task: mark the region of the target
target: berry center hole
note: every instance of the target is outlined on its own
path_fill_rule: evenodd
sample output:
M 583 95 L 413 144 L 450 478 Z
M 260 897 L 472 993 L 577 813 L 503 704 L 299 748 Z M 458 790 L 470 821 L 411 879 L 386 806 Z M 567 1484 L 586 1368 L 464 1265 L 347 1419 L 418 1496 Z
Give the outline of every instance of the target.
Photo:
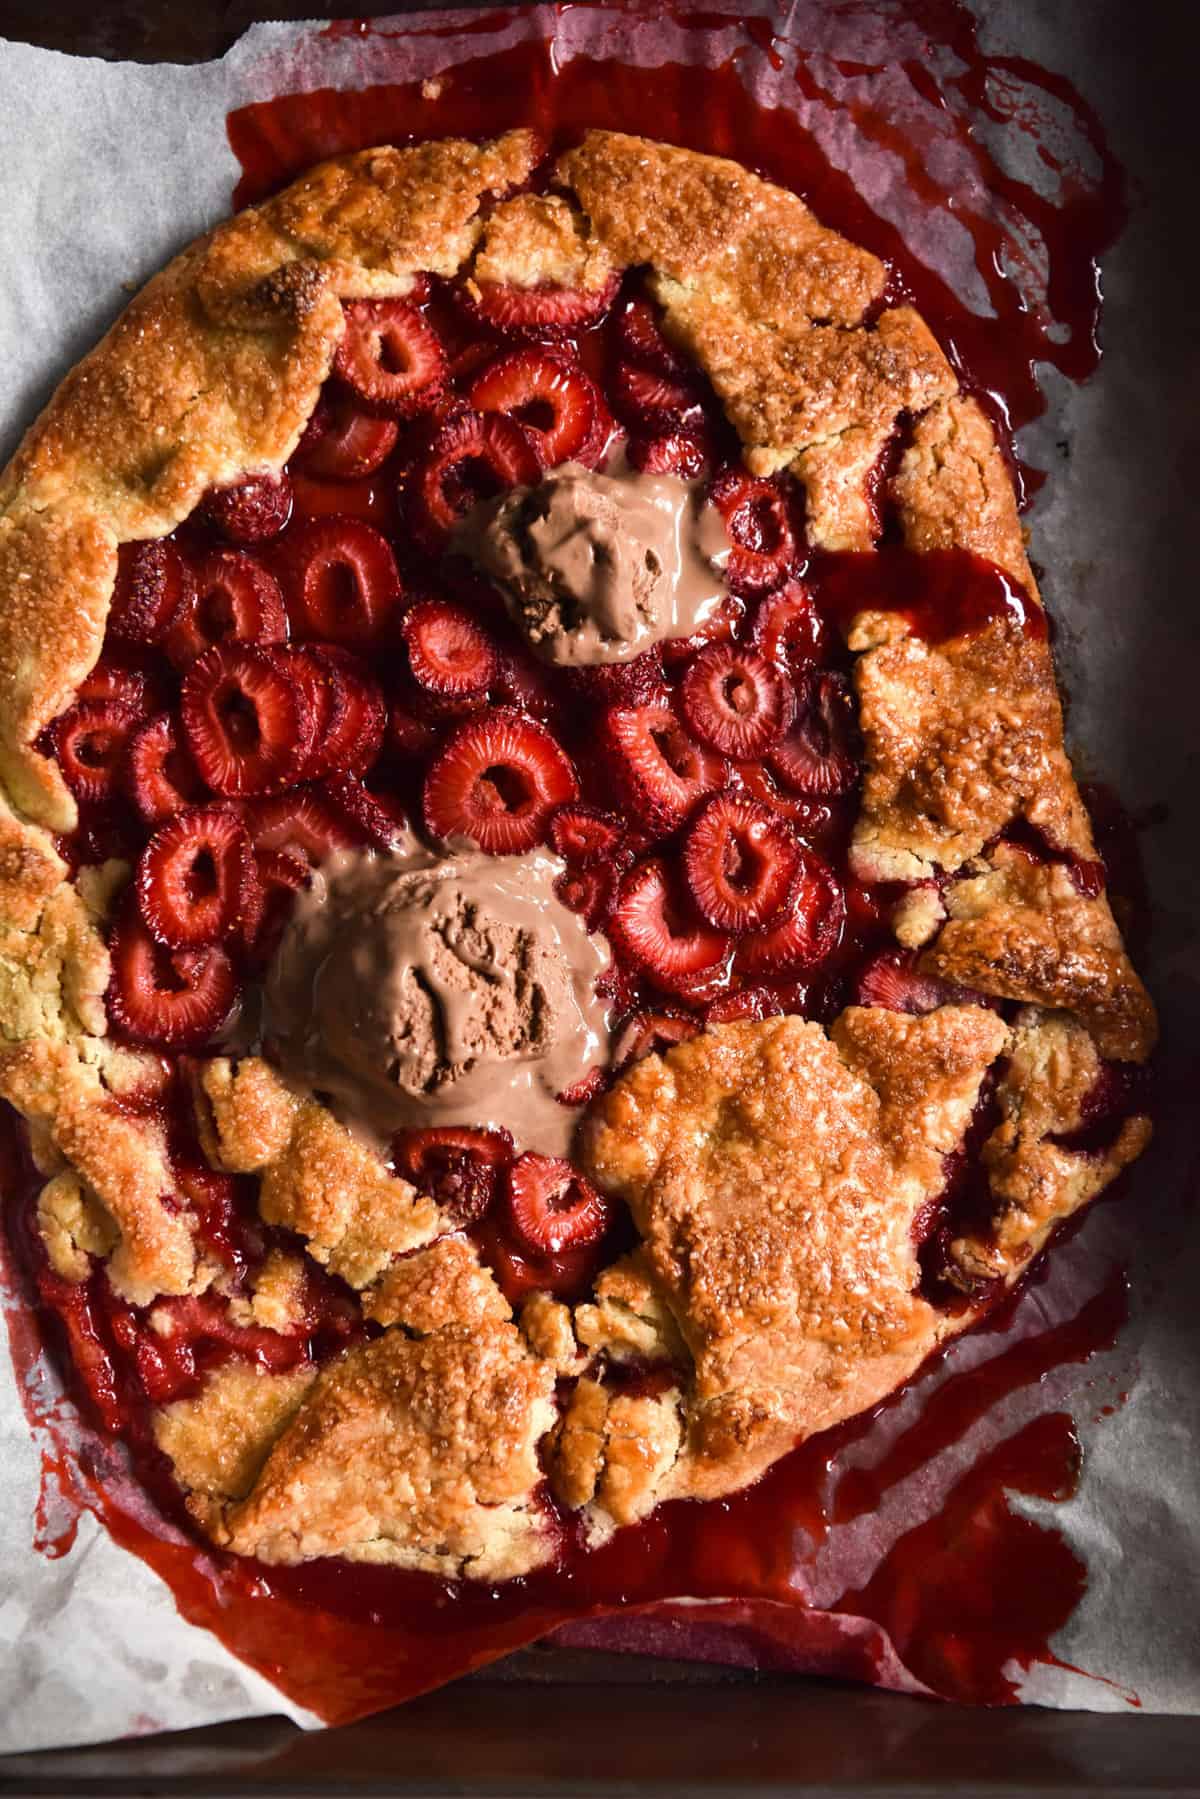
M 516 814 L 529 804 L 532 797 L 532 789 L 523 771 L 510 764 L 496 764 L 486 769 L 479 778 L 480 801 L 484 809 L 490 812 L 502 811 Z

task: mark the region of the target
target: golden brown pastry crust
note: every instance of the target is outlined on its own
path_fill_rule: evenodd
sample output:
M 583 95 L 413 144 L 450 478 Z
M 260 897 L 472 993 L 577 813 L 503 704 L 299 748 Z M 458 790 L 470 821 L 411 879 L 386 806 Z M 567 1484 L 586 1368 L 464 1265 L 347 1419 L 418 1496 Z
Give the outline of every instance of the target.
M 1089 1161 L 1049 1140 L 1073 1128 L 1100 1055 L 1142 1060 L 1153 1042 L 1153 1014 L 1104 902 L 1076 895 L 1063 868 L 1028 864 L 993 838 L 1023 819 L 1063 852 L 1095 854 L 1069 765 L 1049 650 L 998 625 L 969 641 L 925 645 L 878 616 L 852 631 L 867 765 L 853 859 L 865 878 L 910 880 L 959 871 L 944 898 L 899 908 L 897 930 L 934 974 L 1030 1003 L 1011 1033 L 991 1011 L 948 1006 L 922 1019 L 852 1009 L 827 1034 L 796 1019 L 722 1027 L 632 1069 L 601 1104 L 588 1142 L 593 1173 L 627 1198 L 646 1239 L 574 1314 L 542 1295 L 514 1326 L 490 1276 L 429 1200 L 391 1175 L 313 1100 L 292 1093 L 260 1059 L 209 1061 L 196 1080 L 200 1139 L 214 1167 L 261 1176 L 263 1216 L 304 1234 L 311 1254 L 365 1292 L 364 1309 L 385 1332 L 325 1369 L 271 1377 L 234 1362 L 156 1422 L 196 1516 L 219 1542 L 278 1561 L 332 1552 L 494 1578 L 537 1565 L 554 1540 L 537 1502 L 539 1442 L 550 1445 L 553 1380 L 593 1359 L 552 1439 L 559 1497 L 586 1508 L 594 1535 L 641 1516 L 666 1494 L 721 1494 L 743 1484 L 802 1436 L 871 1403 L 908 1376 L 935 1342 L 972 1319 L 938 1312 L 917 1295 L 910 1229 L 990 1067 L 1009 1056 L 998 1086 L 1002 1120 L 984 1151 L 997 1211 L 989 1237 L 955 1245 L 963 1272 L 1014 1280 L 1051 1230 L 1138 1152 L 1150 1127 L 1134 1118 L 1105 1157 Z M 645 264 L 671 334 L 708 372 L 756 473 L 789 468 L 805 486 L 810 540 L 821 549 L 871 549 L 878 530 L 869 486 L 879 455 L 907 414 L 912 435 L 889 494 L 913 549 L 965 548 L 993 559 L 1036 598 L 1012 486 L 991 430 L 918 315 L 900 306 L 864 322 L 885 291 L 884 265 L 819 223 L 802 201 L 730 162 L 616 133 L 592 132 L 556 166 L 554 195 L 513 194 L 539 155 L 533 135 L 517 130 L 488 146 L 454 141 L 364 152 L 325 165 L 196 242 L 146 287 L 95 351 L 68 376 L 0 480 L 0 1091 L 25 1113 L 45 1173 L 40 1222 L 56 1269 L 75 1280 L 105 1253 L 113 1283 L 134 1303 L 202 1288 L 214 1278 L 176 1209 L 158 1126 L 124 1099 L 161 1078 L 161 1063 L 106 1039 L 104 913 L 123 872 L 78 892 L 50 836 L 75 824 L 74 801 L 35 741 L 97 660 L 121 542 L 168 534 L 211 486 L 282 467 L 297 443 L 341 336 L 343 298 L 407 293 L 417 272 L 600 289 L 614 271 Z M 295 1313 L 295 1260 L 283 1256 L 248 1301 L 252 1320 L 280 1329 Z M 660 1365 L 668 1384 L 641 1397 L 606 1389 L 603 1367 L 623 1359 Z

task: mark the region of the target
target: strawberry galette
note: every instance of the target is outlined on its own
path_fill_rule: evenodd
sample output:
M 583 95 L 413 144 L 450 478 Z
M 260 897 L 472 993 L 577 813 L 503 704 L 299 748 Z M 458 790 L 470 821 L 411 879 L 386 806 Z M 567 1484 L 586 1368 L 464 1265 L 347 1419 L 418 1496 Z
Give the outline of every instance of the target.
M 1064 745 L 1052 656 L 1008 474 L 987 418 L 878 260 L 820 225 L 800 199 L 732 163 L 605 131 L 552 160 L 528 131 L 378 150 L 329 163 L 184 251 L 66 380 L 2 477 L 0 644 L 0 1091 L 26 1119 L 35 1180 L 9 1213 L 43 1308 L 57 1316 L 93 1423 L 126 1439 L 138 1468 L 168 1466 L 194 1524 L 218 1546 L 271 1563 L 335 1556 L 497 1581 L 554 1560 L 571 1532 L 595 1543 L 671 1498 L 727 1495 L 804 1438 L 874 1404 L 1017 1283 L 1054 1232 L 1142 1151 L 1151 1130 L 1138 1098 L 1155 1016 L 1125 953 Z

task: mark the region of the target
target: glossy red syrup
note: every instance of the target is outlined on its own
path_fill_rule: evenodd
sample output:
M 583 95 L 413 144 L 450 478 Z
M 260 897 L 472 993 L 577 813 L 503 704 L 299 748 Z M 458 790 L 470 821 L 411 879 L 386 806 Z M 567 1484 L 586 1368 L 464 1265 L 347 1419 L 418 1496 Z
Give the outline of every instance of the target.
M 1037 1412 L 1039 1388 L 1057 1370 L 1110 1348 L 1125 1317 L 1124 1280 L 1073 1271 L 1067 1244 L 1058 1263 L 1034 1271 L 1026 1294 L 1006 1301 L 973 1336 L 936 1357 L 900 1395 L 795 1451 L 752 1489 L 720 1504 L 675 1504 L 591 1554 L 562 1520 L 562 1554 L 555 1568 L 495 1589 L 331 1561 L 275 1570 L 220 1555 L 198 1541 L 163 1463 L 103 1359 L 112 1321 L 99 1315 L 86 1286 L 62 1306 L 74 1331 L 99 1343 L 92 1394 L 126 1419 L 126 1447 L 73 1427 L 58 1405 L 29 1403 L 45 1449 L 38 1540 L 48 1553 L 65 1553 L 83 1505 L 170 1584 L 182 1613 L 328 1721 L 342 1722 L 419 1693 L 559 1627 L 623 1609 L 675 1623 L 678 1595 L 712 1599 L 707 1652 L 736 1659 L 735 1633 L 752 1633 L 755 1663 L 904 1682 L 892 1644 L 916 1685 L 951 1698 L 996 1703 L 1016 1698 L 1012 1669 L 1055 1660 L 1049 1645 L 1083 1592 L 1084 1569 L 1057 1532 L 1020 1516 L 1007 1494 L 1066 1498 L 1078 1479 L 1079 1447 L 1067 1417 Z M 734 64 L 711 70 L 671 63 L 648 70 L 577 56 L 559 67 L 546 45 L 531 42 L 458 66 L 438 99 L 400 80 L 350 94 L 327 89 L 244 108 L 229 119 L 230 139 L 245 171 L 236 200 L 249 204 L 323 157 L 374 143 L 457 133 L 475 137 L 529 122 L 559 149 L 592 125 L 638 130 L 744 161 L 805 195 L 820 218 L 888 259 L 894 271 L 889 299 L 912 298 L 1002 428 L 1019 426 L 1043 408 L 1032 365 L 1042 359 L 1077 379 L 1095 367 L 1098 299 L 1093 260 L 1119 224 L 1121 183 L 1096 122 L 1066 83 L 1015 58 L 984 62 L 967 12 L 949 0 L 913 0 L 908 12 L 959 59 L 952 89 L 937 90 L 923 65 L 906 67 L 993 194 L 1033 210 L 1049 252 L 1048 306 L 1040 313 L 1023 305 L 1001 267 L 1015 247 L 1001 225 L 966 207 L 978 274 L 995 316 L 980 318 L 920 262 L 786 110 L 759 107 Z M 1101 175 L 1044 205 L 1001 170 L 964 122 L 966 107 L 1001 121 L 1004 79 L 1031 83 L 1072 111 L 1094 147 Z M 1005 578 L 967 558 L 946 558 L 934 590 L 917 586 L 904 551 L 885 551 L 890 599 L 921 633 L 1008 616 L 1034 636 L 1043 617 Z M 957 211 L 955 193 L 938 188 L 931 142 L 898 129 L 887 107 L 833 90 L 856 70 L 800 56 L 794 74 L 800 96 L 847 113 L 881 153 L 901 160 L 906 184 L 926 200 Z M 39 1251 L 17 1224 L 12 1234 L 19 1294 L 8 1320 L 19 1377 L 31 1377 L 43 1345 L 29 1306 Z M 297 480 L 297 512 L 349 511 L 387 527 L 391 498 L 374 476 L 351 487 Z M 856 558 L 827 558 L 807 571 L 830 615 L 857 608 L 867 575 Z M 982 1457 L 954 1457 L 964 1436 L 1016 1401 L 1033 1415 Z M 847 953 L 861 954 L 884 930 L 875 896 L 851 893 Z M 26 1221 L 35 1180 L 8 1119 L 6 1192 Z M 783 71 L 795 52 L 761 20 L 743 20 L 744 51 Z M 929 1486 L 915 1525 L 888 1535 L 908 1481 Z M 728 15 L 672 14 L 700 29 L 731 27 Z M 830 857 L 843 822 L 831 815 L 816 843 Z M 865 1558 L 851 1533 L 869 1519 L 879 1538 Z M 365 35 L 370 24 L 343 20 L 330 32 Z M 453 32 L 488 30 L 496 14 Z

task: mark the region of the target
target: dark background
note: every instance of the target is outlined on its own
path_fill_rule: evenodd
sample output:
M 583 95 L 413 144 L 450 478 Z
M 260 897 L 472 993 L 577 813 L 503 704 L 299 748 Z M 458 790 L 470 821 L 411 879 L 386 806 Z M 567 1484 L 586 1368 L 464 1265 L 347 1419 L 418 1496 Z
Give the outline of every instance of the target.
M 985 1713 L 824 1683 L 534 1648 L 491 1671 L 393 1712 L 338 1731 L 303 1737 L 283 1719 L 262 1719 L 109 1746 L 0 1758 L 0 1794 L 449 1794 L 646 1796 L 782 1794 L 971 1795 L 1163 1793 L 1200 1795 L 1200 1720 L 1178 1717 L 1135 1717 L 1019 1710 Z M 228 0 L 0 0 L 0 36 L 88 56 L 192 63 L 221 55 L 256 20 L 369 16 L 399 9 L 298 0 L 275 6 Z M 1194 88 L 1200 65 L 1200 0 L 1123 0 L 1121 56 L 1134 46 L 1137 79 L 1159 110 L 1155 133 L 1161 152 L 1194 167 Z M 1168 224 L 1175 277 L 1194 294 L 1197 222 L 1194 179 L 1178 183 L 1189 204 Z M 1111 0 L 1054 0 L 1087 32 L 1112 16 Z M 405 0 L 408 11 L 429 11 L 447 0 Z

